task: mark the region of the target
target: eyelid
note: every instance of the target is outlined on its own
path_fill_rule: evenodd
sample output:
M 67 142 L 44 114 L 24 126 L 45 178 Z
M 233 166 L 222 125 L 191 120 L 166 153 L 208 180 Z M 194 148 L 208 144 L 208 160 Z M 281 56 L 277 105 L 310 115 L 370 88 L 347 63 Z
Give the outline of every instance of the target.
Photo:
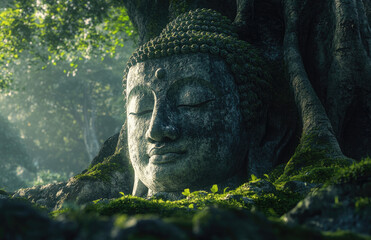
M 201 103 L 193 104 L 180 104 L 176 106 L 178 107 L 198 107 L 203 105 L 212 101 L 214 101 L 217 99 L 208 99 L 208 100 L 200 102 Z
M 130 112 L 129 115 L 139 116 L 149 113 L 150 113 L 154 110 L 147 110 L 140 112 L 136 113 L 134 112 Z

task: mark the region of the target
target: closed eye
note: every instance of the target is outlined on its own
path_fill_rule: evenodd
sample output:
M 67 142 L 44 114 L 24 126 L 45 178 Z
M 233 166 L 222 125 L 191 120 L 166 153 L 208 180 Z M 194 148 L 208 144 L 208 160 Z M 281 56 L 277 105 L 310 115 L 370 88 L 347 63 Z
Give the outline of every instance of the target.
M 201 106 L 206 104 L 215 100 L 216 99 L 211 99 L 204 101 L 200 103 L 192 104 L 180 104 L 176 106 L 178 107 L 193 107 L 191 108 L 201 107 Z
M 147 110 L 145 111 L 144 111 L 136 113 L 134 112 L 130 112 L 129 115 L 140 116 L 144 115 L 148 113 L 150 113 L 154 110 Z

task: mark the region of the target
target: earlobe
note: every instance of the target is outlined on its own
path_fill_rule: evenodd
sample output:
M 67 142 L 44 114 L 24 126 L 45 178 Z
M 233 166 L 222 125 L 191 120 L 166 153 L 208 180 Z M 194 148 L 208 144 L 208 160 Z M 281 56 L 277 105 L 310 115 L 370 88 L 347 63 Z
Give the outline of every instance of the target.
M 133 196 L 142 197 L 147 197 L 148 192 L 148 188 L 143 184 L 137 175 L 136 173 L 135 176 L 133 190 L 132 194 Z

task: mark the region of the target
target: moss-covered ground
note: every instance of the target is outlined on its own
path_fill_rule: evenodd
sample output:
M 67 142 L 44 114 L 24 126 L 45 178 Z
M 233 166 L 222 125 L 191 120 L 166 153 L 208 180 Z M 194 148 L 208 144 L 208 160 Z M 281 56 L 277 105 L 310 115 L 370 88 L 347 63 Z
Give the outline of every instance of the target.
M 250 181 L 235 189 L 219 189 L 215 184 L 209 192 L 203 191 L 190 192 L 186 188 L 183 193 L 184 199 L 174 201 L 158 198 L 145 199 L 123 194 L 121 198 L 111 200 L 99 199 L 83 207 L 73 208 L 65 208 L 51 213 L 52 217 L 62 216 L 73 219 L 77 216 L 86 215 L 93 215 L 99 217 L 108 217 L 115 216 L 116 221 L 124 222 L 131 217 L 141 218 L 148 215 L 158 217 L 186 229 L 191 229 L 194 222 L 206 210 L 210 208 L 260 212 L 269 218 L 279 236 L 304 236 L 307 229 L 297 228 L 286 226 L 279 221 L 279 217 L 294 207 L 306 195 L 284 188 L 285 184 L 290 181 L 298 181 L 312 183 L 316 183 L 316 188 L 322 188 L 332 184 L 357 183 L 371 178 L 371 158 L 367 158 L 357 163 L 350 165 L 348 159 L 330 159 L 319 153 L 312 154 L 310 158 L 306 157 L 302 147 L 300 158 L 294 155 L 290 162 L 284 166 L 279 166 L 261 179 L 253 176 Z M 370 239 L 366 237 L 347 232 L 337 232 L 333 233 L 320 233 L 321 239 Z M 360 209 L 370 206 L 370 199 L 366 197 L 355 198 L 356 207 Z M 314 157 L 317 161 L 311 161 Z

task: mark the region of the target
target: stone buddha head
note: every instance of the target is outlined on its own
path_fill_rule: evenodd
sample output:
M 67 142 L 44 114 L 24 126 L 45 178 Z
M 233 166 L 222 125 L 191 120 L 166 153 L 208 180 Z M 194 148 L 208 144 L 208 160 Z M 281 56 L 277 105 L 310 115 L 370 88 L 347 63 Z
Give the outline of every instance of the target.
M 128 149 L 131 163 L 134 169 L 135 179 L 133 195 L 150 195 L 162 192 L 173 193 L 180 192 L 187 188 L 194 190 L 206 189 L 215 183 L 224 186 L 228 183 L 241 184 L 247 174 L 246 167 L 246 158 L 249 142 L 249 130 L 252 124 L 258 120 L 254 118 L 261 104 L 257 94 L 257 73 L 259 69 L 252 61 L 257 59 L 257 53 L 248 43 L 238 40 L 229 20 L 213 10 L 199 9 L 179 16 L 167 26 L 159 36 L 140 47 L 132 56 L 127 65 L 124 80 L 126 91 Z

